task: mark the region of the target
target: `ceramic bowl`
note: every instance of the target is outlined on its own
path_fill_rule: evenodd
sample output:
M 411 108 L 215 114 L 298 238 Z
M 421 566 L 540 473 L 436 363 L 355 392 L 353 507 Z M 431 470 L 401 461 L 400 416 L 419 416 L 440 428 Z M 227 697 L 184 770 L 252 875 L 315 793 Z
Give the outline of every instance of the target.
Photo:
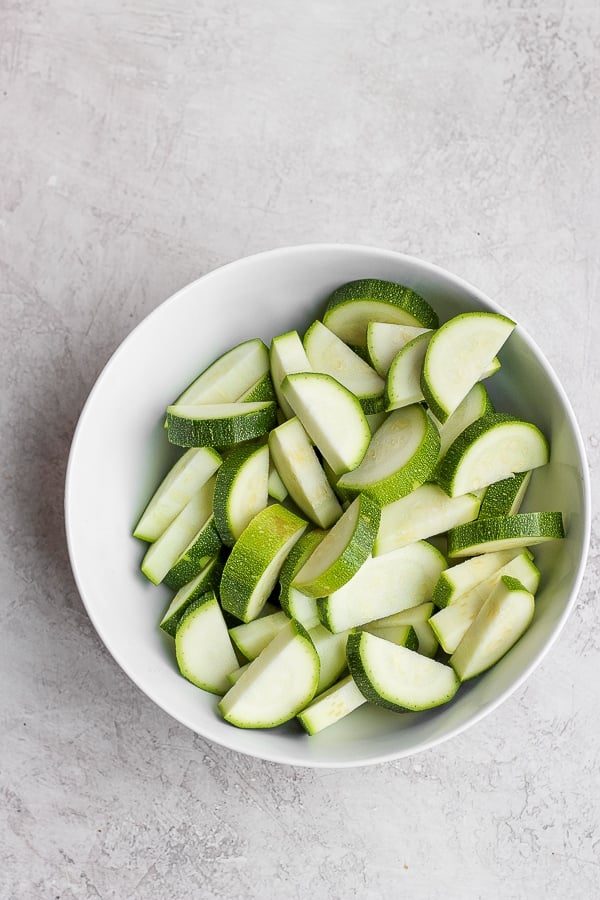
M 403 283 L 421 293 L 438 312 L 442 322 L 458 312 L 478 309 L 501 312 L 519 320 L 515 310 L 504 310 L 466 281 L 430 263 L 392 251 L 359 246 L 318 244 L 278 249 L 239 260 L 200 277 L 160 305 L 131 332 L 106 365 L 84 406 L 72 443 L 66 482 L 66 528 L 72 567 L 83 602 L 99 635 L 116 661 L 142 691 L 172 717 L 212 742 L 262 759 L 303 766 L 342 767 L 372 764 L 409 756 L 455 736 L 491 712 L 524 682 L 556 640 L 575 602 L 584 568 L 590 529 L 590 490 L 583 443 L 569 402 L 557 378 L 535 342 L 518 324 L 501 353 L 502 369 L 486 384 L 498 409 L 514 413 L 537 424 L 551 441 L 551 463 L 534 473 L 524 509 L 556 509 L 564 512 L 567 539 L 537 548 L 536 559 L 542 575 L 533 624 L 513 649 L 490 671 L 461 687 L 453 702 L 429 712 L 398 714 L 365 706 L 318 735 L 309 738 L 294 723 L 272 730 L 239 730 L 221 720 L 214 696 L 195 688 L 178 674 L 172 640 L 156 626 L 172 595 L 166 587 L 149 584 L 138 570 L 145 547 L 130 534 L 149 496 L 176 457 L 163 429 L 164 409 L 208 363 L 238 342 L 259 335 L 266 343 L 275 335 L 295 328 L 301 331 L 322 313 L 326 296 L 341 283 L 370 276 Z

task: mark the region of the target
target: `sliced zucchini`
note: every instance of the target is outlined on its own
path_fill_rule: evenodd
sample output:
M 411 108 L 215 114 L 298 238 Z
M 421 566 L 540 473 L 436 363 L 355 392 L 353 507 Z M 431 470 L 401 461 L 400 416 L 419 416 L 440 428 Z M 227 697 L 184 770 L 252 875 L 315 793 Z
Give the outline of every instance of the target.
M 316 694 L 322 693 L 347 672 L 346 647 L 347 633 L 334 634 L 318 623 L 308 632 L 319 657 L 320 663 L 320 676 Z
M 515 323 L 506 317 L 498 314 L 478 311 L 463 313 L 452 318 L 440 327 L 430 341 L 425 357 L 422 375 L 422 386 L 424 397 L 437 419 L 443 423 L 458 406 L 497 354 L 515 327 Z
M 338 500 L 328 481 L 310 440 L 304 428 L 297 417 L 293 417 L 273 430 L 269 436 L 269 449 L 273 461 L 281 478 L 291 497 L 303 513 L 317 525 L 322 528 L 329 528 L 343 514 Z
M 174 637 L 176 632 L 177 626 L 183 615 L 191 603 L 219 585 L 223 564 L 220 554 L 211 558 L 197 575 L 189 582 L 179 589 L 171 601 L 159 624 L 164 631 Z
M 393 324 L 372 321 L 367 324 L 367 349 L 369 358 L 376 372 L 384 379 L 387 375 L 391 364 L 394 358 L 403 347 L 419 335 L 432 330 L 416 326 Z
M 298 622 L 291 620 L 284 627 L 242 674 L 218 704 L 220 712 L 227 721 L 241 728 L 270 728 L 286 722 L 308 705 L 314 696 L 318 685 L 320 668 L 319 657 L 307 632 Z
M 215 476 L 212 476 L 195 494 L 157 540 L 150 545 L 141 563 L 141 571 L 153 584 L 159 584 L 182 556 L 212 515 L 212 504 Z M 214 551 L 204 556 L 213 555 Z M 199 568 L 194 574 L 198 574 Z
M 347 655 L 350 672 L 362 694 L 370 702 L 398 712 L 409 710 L 422 710 L 438 706 L 452 699 L 460 683 L 452 668 L 399 645 L 375 636 L 365 631 L 349 634 L 347 645 Z
M 326 326 L 317 320 L 310 327 L 305 334 L 303 342 L 312 370 L 330 375 L 347 388 L 358 398 L 365 413 L 371 414 L 382 410 L 384 403 L 383 393 L 385 382 L 377 372 Z
M 323 320 L 324 324 L 347 344 L 361 348 L 367 348 L 367 326 L 369 322 L 377 322 L 437 328 L 439 320 L 436 313 L 425 299 L 408 287 L 395 283 L 378 279 L 362 279 L 344 284 L 333 292 L 328 299 L 326 311 Z
M 237 659 L 230 640 L 223 615 L 215 594 L 211 591 L 195 600 L 187 609 L 177 627 L 175 637 L 175 646 L 177 662 L 182 675 L 198 687 L 215 694 L 224 694 L 229 688 L 227 674 L 238 666 Z
M 415 651 L 419 651 L 419 642 L 414 628 L 410 624 L 382 627 L 372 624 L 366 624 L 362 630 L 388 641 Z
M 508 563 L 521 554 L 523 548 L 518 547 L 507 550 L 486 552 L 466 560 L 449 568 L 442 572 L 434 588 L 432 598 L 437 607 L 442 608 L 452 603 L 458 598 L 467 593 L 491 576 L 498 572 Z
M 186 405 L 170 406 L 167 410 L 167 434 L 170 442 L 179 446 L 188 447 L 206 446 L 223 447 L 258 438 L 267 433 L 276 424 L 277 406 L 272 400 L 262 402 L 235 402 L 223 404 Z
M 314 735 L 343 718 L 367 702 L 365 698 L 356 685 L 352 676 L 348 675 L 327 690 L 315 697 L 309 705 L 298 714 L 298 721 L 309 735 Z
M 392 410 L 421 402 L 424 398 L 420 383 L 424 357 L 434 331 L 426 331 L 413 339 L 400 350 L 394 358 L 390 366 L 385 385 L 386 410 Z
M 378 557 L 369 557 L 350 580 L 343 586 L 317 599 L 317 605 L 321 622 L 332 632 L 345 631 L 414 606 L 429 599 L 441 572 L 446 566 L 446 561 L 440 552 L 429 543 L 422 541 Z
M 257 618 L 276 583 L 286 556 L 305 530 L 307 523 L 290 511 L 279 504 L 274 504 L 265 508 L 254 517 L 234 545 L 224 567 L 220 587 L 222 608 L 244 622 Z
M 314 598 L 324 597 L 341 588 L 355 576 L 370 555 L 377 532 L 380 516 L 379 507 L 363 493 L 357 497 L 304 563 L 292 582 L 292 586 Z
M 216 477 L 214 493 L 214 517 L 217 530 L 224 544 L 228 546 L 232 546 L 255 515 L 266 507 L 268 500 L 269 450 L 266 444 L 256 446 L 251 444 L 237 447 L 226 457 Z
M 536 545 L 551 540 L 561 539 L 565 536 L 562 513 L 555 511 L 520 513 L 514 515 L 480 519 L 448 530 L 448 557 L 453 558 L 466 557 L 499 550 L 505 550 Z
M 503 576 L 494 591 L 483 606 L 449 661 L 462 682 L 485 671 L 497 662 L 519 639 L 527 629 L 533 618 L 535 607 L 533 595 L 516 579 Z
M 428 483 L 422 485 L 402 498 L 382 507 L 380 525 L 372 555 L 377 556 L 446 531 L 450 528 L 477 518 L 481 500 L 475 494 L 466 494 L 459 497 L 451 498 L 437 485 Z
M 318 611 L 315 599 L 303 593 L 292 585 L 295 577 L 317 546 L 323 539 L 327 532 L 319 529 L 305 532 L 289 553 L 282 567 L 279 579 L 280 588 L 279 603 L 288 616 L 300 622 L 306 629 L 310 629 L 319 623 Z
M 448 418 L 443 425 L 429 412 L 439 430 L 440 438 L 440 460 L 445 455 L 449 447 L 463 430 L 478 419 L 495 412 L 493 404 L 484 386 L 479 382 L 472 388 L 464 399 Z
M 438 641 L 429 621 L 434 609 L 434 605 L 430 600 L 367 624 L 363 628 L 374 633 L 386 632 L 378 635 L 392 639 L 391 632 L 396 629 L 400 630 L 410 626 L 415 632 L 418 644 L 417 648 L 409 647 L 409 649 L 418 649 L 418 652 L 431 658 L 435 656 L 438 648 Z M 402 641 L 394 640 L 397 644 Z
M 174 402 L 173 405 L 219 404 L 229 403 L 239 400 L 269 369 L 269 358 L 267 349 L 262 340 L 255 338 L 239 344 L 218 358 L 191 383 Z
M 292 418 L 294 412 L 283 392 L 282 387 L 283 382 L 287 375 L 311 371 L 311 366 L 299 335 L 297 331 L 291 331 L 274 338 L 271 343 L 270 356 L 271 375 L 277 399 L 285 418 Z
M 385 421 L 373 435 L 363 460 L 359 466 L 338 479 L 337 488 L 350 497 L 361 492 L 373 498 L 381 505 L 388 504 L 408 494 L 424 482 L 432 475 L 438 459 L 439 441 L 438 433 L 422 406 L 416 404 L 390 413 Z
M 234 645 L 245 658 L 250 661 L 254 660 L 287 623 L 289 619 L 283 611 L 278 611 L 266 616 L 262 616 L 249 622 L 230 628 L 229 635 Z
M 448 653 L 453 653 L 485 602 L 501 579 L 505 576 L 516 578 L 534 595 L 537 590 L 540 578 L 540 573 L 528 552 L 525 550 L 495 573 L 431 617 L 430 624 L 444 650 Z
M 283 394 L 314 443 L 337 475 L 350 470 L 358 466 L 366 452 L 372 434 L 358 400 L 350 391 L 329 375 L 318 373 L 303 373 L 286 376 L 282 386 Z
M 201 572 L 210 558 L 219 553 L 222 545 L 214 520 L 214 515 L 211 514 L 181 555 L 177 559 L 164 577 L 163 581 L 170 588 L 178 590 Z
M 507 414 L 493 413 L 477 420 L 467 427 L 450 446 L 435 471 L 435 480 L 452 497 L 478 490 L 508 477 L 517 472 L 527 471 L 546 464 L 549 458 L 549 447 L 546 438 L 536 426 L 530 423 L 518 420 Z
M 491 484 L 485 490 L 479 512 L 479 518 L 486 518 L 507 515 L 513 515 L 519 512 L 531 478 L 531 471 L 518 472 L 507 478 Z
M 270 459 L 268 481 L 268 495 L 281 503 L 288 495 L 288 491 L 280 477 L 275 466 Z
M 220 456 L 214 449 L 207 447 L 190 448 L 180 458 L 165 477 L 147 505 L 133 533 L 135 537 L 150 542 L 156 541 L 195 494 L 218 469 L 222 461 Z

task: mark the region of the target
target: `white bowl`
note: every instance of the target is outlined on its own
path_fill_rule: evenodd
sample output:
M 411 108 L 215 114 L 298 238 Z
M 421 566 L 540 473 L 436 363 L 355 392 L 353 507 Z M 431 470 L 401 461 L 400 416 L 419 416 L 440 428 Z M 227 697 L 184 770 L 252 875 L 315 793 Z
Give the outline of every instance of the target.
M 105 366 L 83 409 L 72 443 L 66 482 L 66 527 L 71 563 L 82 599 L 96 630 L 114 658 L 139 688 L 172 717 L 206 738 L 237 751 L 273 761 L 306 766 L 339 767 L 372 764 L 408 756 L 456 735 L 494 709 L 528 677 L 558 636 L 575 601 L 584 570 L 590 527 L 590 489 L 582 440 L 570 404 L 553 371 L 532 339 L 518 326 L 501 353 L 503 369 L 487 383 L 498 409 L 510 411 L 536 423 L 551 441 L 552 462 L 534 473 L 525 508 L 563 510 L 567 529 L 567 539 L 539 548 L 535 555 L 543 576 L 532 626 L 510 653 L 486 674 L 461 687 L 453 702 L 430 712 L 398 714 L 365 707 L 315 737 L 307 737 L 293 724 L 269 731 L 235 729 L 218 716 L 215 698 L 182 679 L 174 662 L 173 642 L 156 626 L 171 595 L 167 588 L 150 585 L 138 571 L 145 546 L 131 537 L 132 526 L 158 482 L 175 457 L 162 427 L 164 409 L 211 360 L 238 342 L 258 335 L 267 342 L 276 334 L 295 328 L 300 331 L 322 312 L 324 298 L 342 282 L 373 276 L 403 283 L 419 291 L 438 311 L 442 321 L 463 310 L 481 309 L 505 312 L 484 294 L 461 279 L 429 263 L 391 251 L 358 246 L 324 244 L 284 248 L 245 258 L 216 270 L 185 287 L 161 305 L 134 329 Z

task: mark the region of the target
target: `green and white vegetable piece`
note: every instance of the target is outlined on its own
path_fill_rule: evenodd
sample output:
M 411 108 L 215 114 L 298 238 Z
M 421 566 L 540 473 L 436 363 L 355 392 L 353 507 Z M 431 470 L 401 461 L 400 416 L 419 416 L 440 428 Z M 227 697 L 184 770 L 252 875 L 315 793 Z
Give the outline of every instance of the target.
M 419 335 L 432 330 L 420 327 L 385 323 L 374 321 L 367 324 L 367 349 L 369 358 L 373 366 L 379 375 L 384 378 L 387 376 L 390 366 L 394 358 L 403 347 Z
M 212 503 L 215 479 L 213 475 L 195 494 L 157 540 L 150 545 L 142 561 L 141 570 L 146 577 L 155 584 L 161 583 L 167 574 L 171 570 L 212 516 Z M 205 556 L 214 555 L 214 550 L 205 552 Z
M 425 299 L 408 287 L 391 282 L 377 279 L 362 279 L 344 284 L 333 292 L 328 299 L 326 311 L 323 320 L 324 324 L 347 344 L 361 348 L 366 348 L 368 322 L 377 322 L 437 328 L 439 317 Z
M 434 609 L 434 605 L 430 600 L 386 617 L 374 621 L 365 625 L 364 629 L 379 636 L 407 646 L 405 637 L 401 632 L 410 626 L 416 635 L 418 644 L 417 648 L 419 653 L 431 658 L 435 656 L 439 645 L 437 639 L 429 621 Z
M 227 674 L 238 666 L 237 660 L 217 598 L 212 591 L 201 596 L 188 607 L 177 627 L 175 638 L 175 645 L 177 662 L 182 675 L 194 684 L 212 693 L 223 694 L 229 689 Z
M 522 547 L 507 550 L 487 552 L 473 557 L 451 567 L 442 572 L 434 588 L 432 598 L 437 607 L 442 608 L 450 604 L 502 569 L 509 562 L 522 553 Z
M 443 423 L 458 406 L 497 354 L 515 327 L 515 323 L 506 317 L 495 313 L 479 312 L 468 312 L 456 316 L 445 323 L 436 331 L 429 344 L 425 357 L 422 376 L 422 386 L 424 397 L 437 419 Z
M 291 418 L 295 413 L 283 393 L 282 386 L 284 379 L 290 374 L 311 372 L 311 366 L 302 342 L 297 331 L 291 331 L 273 338 L 271 343 L 270 356 L 271 375 L 277 399 L 285 418 Z
M 292 586 L 314 598 L 324 597 L 341 588 L 357 573 L 370 555 L 377 532 L 380 516 L 379 507 L 365 495 L 359 495 L 308 558 L 293 580 Z
M 347 670 L 346 649 L 347 633 L 334 634 L 319 624 L 309 630 L 309 635 L 320 659 L 320 676 L 316 694 L 320 694 L 340 678 Z
M 301 511 L 317 525 L 323 528 L 329 528 L 342 515 L 342 509 L 321 465 L 310 440 L 304 428 L 297 417 L 293 417 L 273 430 L 269 436 L 269 448 L 272 459 L 282 480 L 290 495 Z
M 319 680 L 320 666 L 319 657 L 307 632 L 298 622 L 291 620 L 284 627 L 242 674 L 219 703 L 219 709 L 226 720 L 241 728 L 270 728 L 286 722 L 307 706 L 315 695 Z
M 506 576 L 518 579 L 523 586 L 534 595 L 537 590 L 540 578 L 540 573 L 527 550 L 523 550 L 520 554 L 495 573 L 431 617 L 430 624 L 444 650 L 448 653 L 453 653 L 485 602 L 502 577 Z
M 360 401 L 365 413 L 371 414 L 382 410 L 384 403 L 383 393 L 385 382 L 375 370 L 351 349 L 335 334 L 318 320 L 309 327 L 302 342 L 313 371 L 330 375 L 351 391 Z
M 404 407 L 414 403 L 418 403 L 424 399 L 421 384 L 421 376 L 425 354 L 434 331 L 427 331 L 413 339 L 400 350 L 392 362 L 386 380 L 385 386 L 386 410 L 392 410 Z
M 474 494 L 467 494 L 453 498 L 449 497 L 439 486 L 429 483 L 422 485 L 407 495 L 389 504 L 382 507 L 380 525 L 372 555 L 377 556 L 440 533 L 445 532 L 450 528 L 477 518 L 481 500 Z
M 447 563 L 441 553 L 429 543 L 422 541 L 378 557 L 370 557 L 344 586 L 316 600 L 321 622 L 332 632 L 344 631 L 414 606 L 429 599 L 436 583 Z
M 249 622 L 230 628 L 229 633 L 231 640 L 243 656 L 250 661 L 254 660 L 286 624 L 289 620 L 284 611 L 278 611 L 269 615 L 260 617 Z
M 520 513 L 514 515 L 480 519 L 450 529 L 448 533 L 448 558 L 458 558 L 496 551 L 531 546 L 553 540 L 565 538 L 562 513 L 555 511 Z
M 329 375 L 318 373 L 303 373 L 286 376 L 282 386 L 284 396 L 312 440 L 337 475 L 355 468 L 359 465 L 365 454 L 371 438 L 371 432 L 359 401 L 350 391 Z
M 276 583 L 286 556 L 305 530 L 307 523 L 290 511 L 279 504 L 274 504 L 264 509 L 251 521 L 235 544 L 225 564 L 221 580 L 220 595 L 223 608 L 245 623 L 257 618 Z
M 510 477 L 513 473 L 527 471 L 546 464 L 549 458 L 548 442 L 540 430 L 533 424 L 515 419 L 508 414 L 494 413 L 479 419 L 471 424 L 460 434 L 449 448 L 435 471 L 435 479 L 450 496 L 454 497 L 480 489 L 500 480 Z
M 517 580 L 504 575 L 492 594 L 483 606 L 449 661 L 462 682 L 485 671 L 497 662 L 519 639 L 527 629 L 533 617 L 535 608 L 533 595 Z
M 358 467 L 339 478 L 337 484 L 339 490 L 350 496 L 361 492 L 373 498 L 381 505 L 390 503 L 408 494 L 424 482 L 432 475 L 438 459 L 439 441 L 438 433 L 422 406 L 416 404 L 392 412 L 374 434 L 362 461 Z
M 214 449 L 205 447 L 191 449 L 184 453 L 170 470 L 155 492 L 146 507 L 133 533 L 135 537 L 150 542 L 156 541 L 184 507 L 217 470 L 221 464 L 221 457 Z
M 223 404 L 237 401 L 269 371 L 269 356 L 265 344 L 259 339 L 251 339 L 236 346 L 219 357 L 192 382 L 174 402 L 173 406 L 204 404 Z
M 269 372 L 266 373 L 237 399 L 242 402 L 273 401 L 277 400 L 272 380 Z
M 288 491 L 280 477 L 272 460 L 270 460 L 268 482 L 268 495 L 281 503 L 288 495 Z
M 362 631 L 348 635 L 347 656 L 350 672 L 360 690 L 368 701 L 395 711 L 421 710 L 438 706 L 452 699 L 459 686 L 459 680 L 452 668 L 418 653 L 366 632 Z
M 164 631 L 174 637 L 180 620 L 191 603 L 218 586 L 220 581 L 223 565 L 220 556 L 215 556 L 207 562 L 203 569 L 193 579 L 178 590 L 169 605 L 159 624 Z
M 236 448 L 227 456 L 217 474 L 214 492 L 214 514 L 216 527 L 223 543 L 228 546 L 232 546 L 255 515 L 268 505 L 269 450 L 266 444 L 258 445 L 244 445 Z
M 491 484 L 487 487 L 483 496 L 479 512 L 479 518 L 486 518 L 507 515 L 513 515 L 519 512 L 531 478 L 531 471 L 518 472 L 507 478 Z
M 308 630 L 319 624 L 319 619 L 316 600 L 293 586 L 294 578 L 328 532 L 318 529 L 314 529 L 304 533 L 299 540 L 290 551 L 281 569 L 279 580 L 280 588 L 279 601 L 282 608 L 290 618 L 297 620 Z
M 254 439 L 266 434 L 276 424 L 277 406 L 272 400 L 261 402 L 235 402 L 223 404 L 185 405 L 171 406 L 167 408 L 167 434 L 170 442 L 183 447 L 196 447 L 200 446 L 223 447 Z
M 350 714 L 356 709 L 365 704 L 367 700 L 357 687 L 352 676 L 348 675 L 330 688 L 319 695 L 304 709 L 297 716 L 299 722 L 309 735 L 314 735 Z
M 455 440 L 470 424 L 484 416 L 495 412 L 492 402 L 484 386 L 478 381 L 455 410 L 446 420 L 443 425 L 430 413 L 439 430 L 440 438 L 440 458 L 444 456 L 449 447 Z

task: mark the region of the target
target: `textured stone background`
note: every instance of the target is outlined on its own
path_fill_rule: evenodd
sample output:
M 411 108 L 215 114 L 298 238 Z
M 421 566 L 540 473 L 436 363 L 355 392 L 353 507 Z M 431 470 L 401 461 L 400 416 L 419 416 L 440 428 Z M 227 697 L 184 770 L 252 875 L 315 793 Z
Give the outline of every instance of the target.
M 578 604 L 559 641 L 533 676 L 499 711 L 454 741 L 407 761 L 350 772 L 295 770 L 254 761 L 210 745 L 170 720 L 133 686 L 101 646 L 85 614 L 71 577 L 63 539 L 62 490 L 70 438 L 83 401 L 106 360 L 129 330 L 174 290 L 226 260 L 273 246 L 311 241 L 345 241 L 385 246 L 423 256 L 467 278 L 508 308 L 538 340 L 572 398 L 585 437 L 598 508 L 599 436 L 600 6 L 584 0 L 451 0 L 425 3 L 382 0 L 252 0 L 124 3 L 120 0 L 6 0 L 0 7 L 0 251 L 2 412 L 0 533 L 1 635 L 0 897 L 12 900 L 247 898 L 397 898 L 585 898 L 600 897 L 599 554 L 600 521 L 596 513 L 589 566 Z

